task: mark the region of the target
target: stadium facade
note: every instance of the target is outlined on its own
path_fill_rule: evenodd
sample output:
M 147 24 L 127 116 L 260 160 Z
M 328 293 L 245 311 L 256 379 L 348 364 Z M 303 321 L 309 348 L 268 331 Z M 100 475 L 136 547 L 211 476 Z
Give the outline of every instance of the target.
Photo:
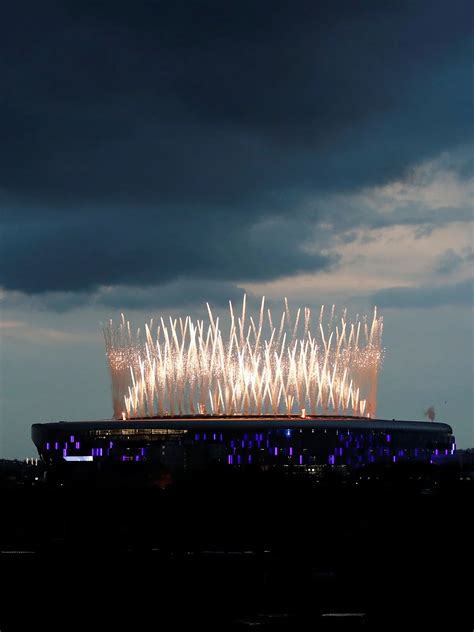
M 316 466 L 346 466 L 358 468 L 375 463 L 394 463 L 406 461 L 432 462 L 454 454 L 456 447 L 452 429 L 448 424 L 434 422 L 374 420 L 365 418 L 332 416 L 306 417 L 196 417 L 170 417 L 124 421 L 87 421 L 40 423 L 32 425 L 32 438 L 43 461 L 50 468 L 64 471 L 120 469 L 124 472 L 145 465 L 161 472 L 168 472 L 174 477 L 213 466 L 237 469 L 257 468 L 304 472 Z

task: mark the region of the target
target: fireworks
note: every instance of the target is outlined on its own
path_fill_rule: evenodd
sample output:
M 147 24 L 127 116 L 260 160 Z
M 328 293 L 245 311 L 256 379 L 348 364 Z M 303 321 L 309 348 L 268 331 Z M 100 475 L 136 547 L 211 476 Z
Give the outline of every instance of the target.
M 365 318 L 348 321 L 346 310 L 336 319 L 334 306 L 326 319 L 323 305 L 313 326 L 310 308 L 298 309 L 293 320 L 286 298 L 281 318 L 275 322 L 263 298 L 257 318 L 248 315 L 245 295 L 238 316 L 229 301 L 228 335 L 223 334 L 218 317 L 214 317 L 208 304 L 208 322 L 186 318 L 160 320 L 156 328 L 151 321 L 143 331 L 133 331 L 124 316 L 117 326 L 111 321 L 104 329 L 107 356 L 112 379 L 114 414 L 117 419 L 171 415 L 211 414 L 216 415 L 297 415 L 336 414 L 374 417 L 376 409 L 377 378 L 382 359 L 381 339 L 383 324 L 375 308 L 371 322 Z

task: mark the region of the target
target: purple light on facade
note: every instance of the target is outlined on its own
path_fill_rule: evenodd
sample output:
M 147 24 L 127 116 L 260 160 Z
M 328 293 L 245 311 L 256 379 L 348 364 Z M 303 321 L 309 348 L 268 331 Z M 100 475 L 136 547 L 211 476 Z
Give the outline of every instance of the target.
M 234 448 L 235 444 L 234 440 L 232 440 L 230 444 L 231 448 Z
M 141 448 L 141 455 L 144 456 L 145 449 L 143 448 Z
M 233 459 L 232 455 L 228 455 L 228 464 L 231 465 L 233 460 Z
M 214 432 L 213 437 L 214 442 L 216 439 L 216 435 Z
M 289 455 L 292 456 L 293 454 L 293 449 L 291 446 L 289 449 Z
M 329 455 L 328 461 L 330 465 L 334 465 L 335 461 L 335 459 L 334 455 Z
M 439 454 L 439 450 L 437 449 L 435 449 L 435 455 L 438 456 Z
M 199 434 L 195 434 L 195 440 L 198 441 L 199 441 L 200 436 Z
M 222 443 L 223 440 L 223 435 L 224 434 L 220 433 L 219 438 Z
M 244 448 L 245 446 L 245 442 L 243 439 L 241 442 L 241 447 Z
M 75 447 L 76 449 L 80 449 L 80 442 L 75 442 Z
M 57 450 L 59 446 L 58 442 L 55 442 L 55 449 Z
M 393 458 L 393 462 L 396 462 L 397 458 L 394 454 Z
M 74 443 L 74 436 L 70 436 L 70 442 L 73 443 Z
M 135 458 L 135 460 L 137 463 L 140 459 L 141 458 L 137 455 Z
M 391 442 L 391 435 L 389 434 L 386 435 L 386 440 L 387 442 Z
M 113 447 L 113 443 L 111 440 L 109 443 L 109 448 L 112 448 Z
M 237 462 L 240 466 L 241 461 L 241 457 L 239 454 L 237 457 Z
M 299 457 L 299 464 L 302 465 L 303 463 L 303 457 L 301 454 Z
M 204 433 L 203 438 L 204 442 L 205 441 L 207 440 L 207 436 L 206 433 Z
M 64 457 L 67 456 L 67 448 L 64 448 L 63 451 L 63 455 Z
M 48 441 L 46 444 L 46 450 L 49 450 L 50 448 L 50 444 Z
M 277 456 L 278 454 L 278 449 L 276 446 L 274 449 L 274 455 Z
M 343 452 L 343 448 L 341 448 L 343 447 L 339 448 L 339 456 L 342 456 Z
M 252 455 L 249 454 L 248 457 L 248 463 L 251 463 L 252 461 Z

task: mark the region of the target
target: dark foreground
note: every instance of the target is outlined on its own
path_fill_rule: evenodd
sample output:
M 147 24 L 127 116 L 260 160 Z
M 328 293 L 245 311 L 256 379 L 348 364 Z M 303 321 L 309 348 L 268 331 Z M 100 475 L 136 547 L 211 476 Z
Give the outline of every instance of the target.
M 208 629 L 369 630 L 472 630 L 474 620 L 472 602 L 472 482 L 455 477 L 430 483 L 412 477 L 342 481 L 285 478 L 267 474 L 254 478 L 197 477 L 194 481 L 161 488 L 107 489 L 20 485 L 2 490 L 2 516 L 0 530 L 0 572 L 2 576 L 0 630 L 182 630 Z

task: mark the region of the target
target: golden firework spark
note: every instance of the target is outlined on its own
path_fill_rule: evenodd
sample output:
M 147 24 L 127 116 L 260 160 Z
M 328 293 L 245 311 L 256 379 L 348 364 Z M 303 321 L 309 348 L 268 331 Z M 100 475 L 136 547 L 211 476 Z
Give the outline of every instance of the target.
M 337 320 L 334 305 L 326 322 L 324 305 L 320 311 L 316 326 L 312 328 L 311 309 L 299 308 L 293 321 L 287 300 L 278 326 L 274 325 L 271 310 L 266 310 L 264 297 L 256 319 L 247 315 L 246 296 L 244 295 L 240 315 L 236 316 L 231 301 L 229 307 L 228 337 L 224 335 L 208 304 L 208 322 L 187 318 L 160 320 L 155 330 L 152 321 L 145 326 L 144 333 L 133 331 L 123 315 L 118 326 L 111 321 L 104 329 L 107 356 L 112 379 L 114 413 L 117 419 L 171 415 L 207 414 L 218 415 L 264 415 L 299 414 L 303 416 L 329 413 L 373 417 L 376 411 L 377 379 L 383 355 L 381 344 L 383 322 L 375 308 L 371 323 L 365 318 L 348 321 L 346 309 Z

